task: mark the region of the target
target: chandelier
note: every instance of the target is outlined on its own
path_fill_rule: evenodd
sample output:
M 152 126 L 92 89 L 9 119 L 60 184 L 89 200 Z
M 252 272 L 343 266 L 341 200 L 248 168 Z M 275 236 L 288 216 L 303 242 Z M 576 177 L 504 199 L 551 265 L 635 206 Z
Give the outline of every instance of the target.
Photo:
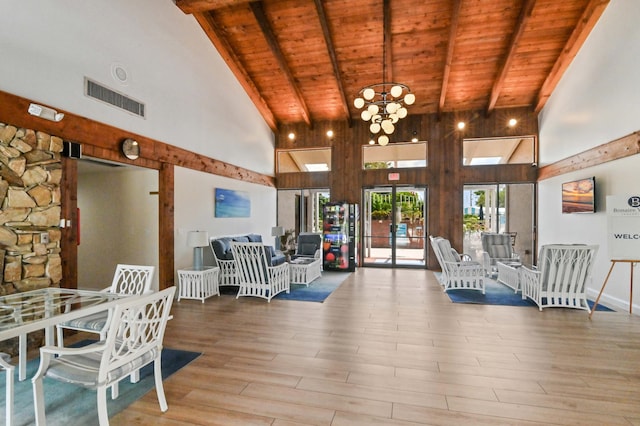
M 406 85 L 398 83 L 378 83 L 367 86 L 360 90 L 358 96 L 354 101 L 354 106 L 359 109 L 364 108 L 361 114 L 362 121 L 370 122 L 369 129 L 373 135 L 383 132 L 377 139 L 378 143 L 383 146 L 388 144 L 389 140 L 388 136 L 394 132 L 396 123 L 401 119 L 406 117 L 408 112 L 405 105 L 412 105 L 415 101 L 415 96 Z
M 363 121 L 370 122 L 369 129 L 373 135 L 383 132 L 377 139 L 378 144 L 384 146 L 389 143 L 389 135 L 394 132 L 396 123 L 401 119 L 406 117 L 408 112 L 405 106 L 412 105 L 415 101 L 415 96 L 407 85 L 399 83 L 383 82 L 387 79 L 386 68 L 386 61 L 387 35 L 389 10 L 389 0 L 384 1 L 383 26 L 383 69 L 382 82 L 369 85 L 361 89 L 354 101 L 354 106 L 358 109 L 362 109 L 361 116 Z

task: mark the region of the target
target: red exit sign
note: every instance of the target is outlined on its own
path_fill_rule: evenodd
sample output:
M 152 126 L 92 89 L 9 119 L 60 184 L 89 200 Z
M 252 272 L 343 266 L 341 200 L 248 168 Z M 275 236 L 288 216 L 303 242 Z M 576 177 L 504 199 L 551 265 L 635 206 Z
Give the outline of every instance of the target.
M 389 173 L 388 176 L 388 180 L 391 181 L 398 181 L 400 178 L 400 174 L 398 173 Z

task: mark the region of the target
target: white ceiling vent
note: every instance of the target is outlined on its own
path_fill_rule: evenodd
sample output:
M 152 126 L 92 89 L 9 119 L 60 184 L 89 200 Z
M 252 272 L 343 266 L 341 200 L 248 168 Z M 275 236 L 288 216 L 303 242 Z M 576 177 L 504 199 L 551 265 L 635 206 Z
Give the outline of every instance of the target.
M 145 117 L 145 104 L 131 98 L 87 78 L 85 78 L 85 94 L 90 97 L 106 103 L 143 118 Z

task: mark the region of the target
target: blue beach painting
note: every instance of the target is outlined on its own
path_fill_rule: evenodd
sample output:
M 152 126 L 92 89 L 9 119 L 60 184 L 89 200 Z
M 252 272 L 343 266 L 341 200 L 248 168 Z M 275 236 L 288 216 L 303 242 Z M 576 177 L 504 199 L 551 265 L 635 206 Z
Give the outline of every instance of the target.
M 223 218 L 224 217 L 250 217 L 250 198 L 248 192 L 216 188 L 215 191 L 215 217 Z

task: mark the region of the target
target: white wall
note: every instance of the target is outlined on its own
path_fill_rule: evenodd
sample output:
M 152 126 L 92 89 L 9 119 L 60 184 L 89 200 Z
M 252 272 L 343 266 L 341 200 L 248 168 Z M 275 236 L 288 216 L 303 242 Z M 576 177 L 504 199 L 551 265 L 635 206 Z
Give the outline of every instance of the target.
M 78 181 L 78 206 L 80 210 L 80 245 L 78 249 L 78 288 L 100 289 L 108 287 L 111 283 L 115 269 L 118 263 L 156 266 L 152 288 L 158 290 L 158 238 L 159 234 L 158 217 L 159 213 L 158 198 L 158 171 L 130 167 L 123 171 L 106 168 L 102 171 L 80 175 Z
M 274 239 L 271 235 L 271 227 L 276 226 L 276 190 L 273 188 L 208 174 L 180 167 L 175 167 L 175 209 L 174 213 L 175 221 L 175 269 L 192 266 L 193 249 L 187 246 L 187 233 L 192 230 L 203 230 L 208 232 L 211 237 L 249 233 L 256 233 L 262 235 L 265 244 L 274 245 Z M 214 218 L 214 192 L 215 188 L 222 188 L 250 192 L 251 212 L 249 218 Z M 205 248 L 204 253 L 204 264 L 211 264 L 213 257 L 209 249 Z
M 172 0 L 98 0 L 86 1 L 64 0 L 3 0 L 0 4 L 0 89 L 58 109 L 64 110 L 265 174 L 273 175 L 273 135 L 255 107 L 193 17 L 182 13 Z M 83 85 L 85 76 L 144 103 L 148 114 L 146 120 L 84 96 Z M 112 67 L 117 64 L 127 70 L 129 78 L 123 83 L 112 75 Z
M 540 164 L 545 165 L 640 130 L 638 115 L 638 102 L 640 98 L 640 80 L 637 73 L 640 68 L 640 28 L 637 24 L 637 18 L 640 14 L 640 2 L 633 0 L 612 0 L 540 115 Z M 606 195 L 640 194 L 640 159 L 637 155 L 542 181 L 538 184 L 539 202 L 538 217 L 539 245 L 550 243 L 599 243 L 599 252 L 589 290 L 594 299 L 600 290 L 610 266 L 606 233 Z M 561 183 L 589 176 L 596 176 L 597 204 L 598 212 L 594 214 L 561 214 Z M 629 296 L 629 267 L 617 265 L 606 287 L 602 301 L 628 310 Z M 640 295 L 633 300 L 635 313 L 640 313 Z

